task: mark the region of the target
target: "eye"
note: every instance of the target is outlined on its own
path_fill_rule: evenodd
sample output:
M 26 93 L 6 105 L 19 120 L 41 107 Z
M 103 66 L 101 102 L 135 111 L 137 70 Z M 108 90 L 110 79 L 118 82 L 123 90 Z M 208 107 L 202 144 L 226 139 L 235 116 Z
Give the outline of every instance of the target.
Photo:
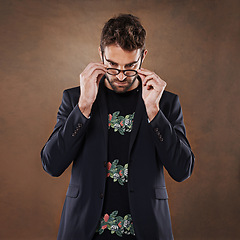
M 130 64 L 126 65 L 126 68 L 131 68 L 135 66 L 135 64 Z
M 111 66 L 117 66 L 117 64 L 113 62 L 109 62 Z

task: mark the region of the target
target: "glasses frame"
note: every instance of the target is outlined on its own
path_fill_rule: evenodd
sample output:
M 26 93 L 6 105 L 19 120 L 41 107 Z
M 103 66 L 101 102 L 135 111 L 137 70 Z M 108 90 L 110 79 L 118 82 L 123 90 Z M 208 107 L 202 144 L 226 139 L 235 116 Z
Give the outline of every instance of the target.
M 137 71 L 132 69 L 130 70 L 122 70 L 114 68 L 107 68 L 107 73 L 110 75 L 116 76 L 117 75 L 121 73 L 119 72 L 123 72 L 124 75 L 128 77 L 133 77 L 137 75 L 139 73 Z M 111 74 L 113 73 L 108 72 L 108 70 L 115 70 L 118 72 L 115 74 Z M 131 72 L 132 72 L 132 75 L 128 75 L 127 76 L 126 71 Z
M 133 77 L 137 75 L 138 74 L 137 70 L 132 69 L 126 70 L 122 70 L 115 68 L 107 68 L 107 70 L 115 70 L 119 73 L 115 74 L 112 74 L 108 72 L 106 72 L 110 75 L 116 76 L 117 75 L 121 73 L 119 72 L 123 72 L 123 74 L 127 77 Z M 143 57 L 144 50 L 142 50 L 141 54 L 138 60 L 137 61 L 138 63 L 139 59 L 141 59 L 139 69 L 141 68 Z M 130 76 L 125 74 L 126 71 L 130 71 L 135 73 L 135 74 Z M 103 65 L 104 63 L 104 51 L 102 51 L 102 55 Z

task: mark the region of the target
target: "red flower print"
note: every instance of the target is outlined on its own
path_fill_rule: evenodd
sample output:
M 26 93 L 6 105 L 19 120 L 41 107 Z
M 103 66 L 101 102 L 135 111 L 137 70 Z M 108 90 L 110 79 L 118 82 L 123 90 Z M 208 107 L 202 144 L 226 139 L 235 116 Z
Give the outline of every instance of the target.
M 120 170 L 119 173 L 120 176 L 124 175 L 122 174 L 122 170 Z
M 123 217 L 118 216 L 118 210 L 116 210 L 114 211 L 108 215 L 107 213 L 102 216 L 104 217 L 102 217 L 99 225 L 96 231 L 97 233 L 98 231 L 99 235 L 103 234 L 105 229 L 107 229 L 111 231 L 111 234 L 117 233 L 115 234 L 120 235 L 118 233 L 130 235 L 135 235 L 132 220 L 132 218 L 130 214 L 128 214 Z
M 109 113 L 109 121 L 111 121 L 112 117 L 111 113 L 110 115 Z
M 110 175 L 110 173 L 107 173 L 107 177 L 111 176 Z
M 121 126 L 123 126 L 123 119 L 120 123 Z
M 103 225 L 102 228 L 102 229 L 106 229 L 107 227 L 107 225 Z
M 104 216 L 104 220 L 106 223 L 109 219 L 109 216 L 110 215 L 106 214 Z
M 111 165 L 112 165 L 109 161 L 107 164 L 107 169 L 110 170 L 111 169 Z

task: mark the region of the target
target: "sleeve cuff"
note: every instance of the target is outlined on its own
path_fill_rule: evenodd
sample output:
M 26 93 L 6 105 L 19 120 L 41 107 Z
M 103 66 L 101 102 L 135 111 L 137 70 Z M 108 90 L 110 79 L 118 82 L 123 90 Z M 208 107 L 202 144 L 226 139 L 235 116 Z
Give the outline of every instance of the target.
M 86 124 L 84 123 L 91 118 L 91 114 L 89 117 L 84 116 L 84 115 L 81 111 L 78 105 L 76 105 L 75 108 L 79 109 L 77 111 L 79 114 L 80 120 L 82 124 Z

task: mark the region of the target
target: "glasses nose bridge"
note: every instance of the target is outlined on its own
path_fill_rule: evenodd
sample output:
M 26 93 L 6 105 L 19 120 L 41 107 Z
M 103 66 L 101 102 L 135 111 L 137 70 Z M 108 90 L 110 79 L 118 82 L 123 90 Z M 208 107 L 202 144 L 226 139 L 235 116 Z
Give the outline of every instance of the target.
M 118 73 L 116 77 L 120 80 L 122 80 L 126 78 L 126 75 L 124 74 L 124 70 L 122 70 L 118 69 Z

